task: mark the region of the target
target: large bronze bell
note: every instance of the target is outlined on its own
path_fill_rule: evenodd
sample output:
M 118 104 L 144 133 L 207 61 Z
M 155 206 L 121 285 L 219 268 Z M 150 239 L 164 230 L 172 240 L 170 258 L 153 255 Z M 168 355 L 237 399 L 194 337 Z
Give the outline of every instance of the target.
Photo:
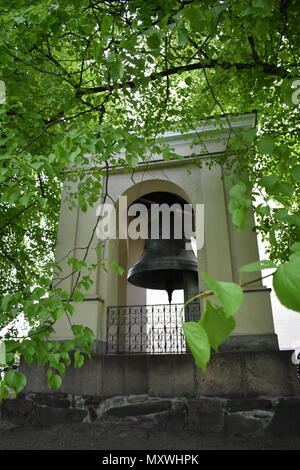
M 128 281 L 135 286 L 152 289 L 162 290 L 166 290 L 168 294 L 169 304 L 172 300 L 172 291 L 179 289 L 184 289 L 187 276 L 192 277 L 195 283 L 198 277 L 198 269 L 197 260 L 192 249 L 186 250 L 186 244 L 192 241 L 184 237 L 184 231 L 181 239 L 174 238 L 174 227 L 170 226 L 170 239 L 162 239 L 162 228 L 159 224 L 159 239 L 150 239 L 150 228 L 148 237 L 145 241 L 144 249 L 139 259 L 128 271 Z M 138 202 L 166 202 L 170 205 L 175 202 L 182 204 L 185 202 L 180 198 L 169 193 L 151 193 Z M 171 225 L 174 224 L 174 218 L 171 218 Z M 161 220 L 157 223 L 161 224 Z

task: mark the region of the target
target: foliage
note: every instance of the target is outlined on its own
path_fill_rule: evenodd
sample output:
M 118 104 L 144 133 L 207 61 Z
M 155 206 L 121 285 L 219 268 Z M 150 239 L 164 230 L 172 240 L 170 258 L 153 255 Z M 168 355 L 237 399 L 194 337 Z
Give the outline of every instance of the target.
M 93 343 L 93 333 L 87 327 L 73 325 L 74 340 L 62 344 L 49 340 L 56 320 L 65 314 L 72 325 L 72 313 L 92 282 L 90 276 L 95 266 L 86 263 L 91 243 L 84 247 L 80 260 L 65 253 L 77 276 L 73 292 L 66 292 L 52 281 L 60 275 L 60 266 L 53 262 L 60 201 L 64 184 L 64 198 L 71 208 L 78 203 L 81 211 L 86 211 L 107 194 L 101 182 L 110 167 L 121 166 L 128 172 L 136 167 L 141 155 L 160 152 L 164 159 L 176 158 L 172 151 L 158 144 L 155 137 L 167 130 L 183 131 L 197 126 L 200 119 L 225 115 L 230 128 L 227 150 L 220 158 L 206 159 L 209 165 L 220 164 L 232 174 L 229 209 L 236 229 L 241 230 L 248 225 L 248 208 L 255 204 L 256 229 L 268 244 L 269 258 L 279 266 L 274 277 L 274 288 L 282 303 L 299 311 L 299 300 L 296 285 L 299 274 L 299 236 L 300 224 L 299 201 L 300 164 L 298 135 L 299 123 L 299 22 L 297 0 L 208 0 L 204 2 L 199 0 L 72 0 L 2 0 L 0 11 L 0 78 L 6 85 L 6 102 L 0 105 L 1 132 L 0 139 L 0 259 L 0 326 L 6 347 L 6 368 L 1 383 L 1 395 L 5 396 L 8 386 L 19 392 L 26 380 L 11 368 L 21 354 L 28 363 L 48 364 L 48 386 L 60 387 L 62 374 L 73 358 L 77 367 L 81 366 Z M 184 325 L 187 339 L 200 367 L 208 362 L 210 345 L 216 349 L 233 327 L 233 315 L 242 299 L 242 286 L 229 285 L 206 278 L 207 283 L 220 302 L 221 307 L 207 302 L 204 316 L 198 325 Z M 228 113 L 244 113 L 257 109 L 257 128 L 240 134 L 230 125 Z M 29 330 L 19 337 L 18 320 L 23 314 Z M 211 326 L 216 321 L 222 325 L 217 337 L 211 336 Z M 125 149 L 125 159 L 117 157 L 120 149 Z

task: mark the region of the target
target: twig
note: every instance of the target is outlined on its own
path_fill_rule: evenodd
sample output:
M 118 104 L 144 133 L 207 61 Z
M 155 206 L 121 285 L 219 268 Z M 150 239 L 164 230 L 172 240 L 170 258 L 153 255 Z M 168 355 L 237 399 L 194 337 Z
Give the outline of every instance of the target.
M 183 309 L 188 305 L 196 300 L 199 300 L 209 296 L 214 295 L 214 293 L 212 290 L 208 290 L 200 294 L 198 294 L 189 299 L 183 306 Z M 237 284 L 241 287 L 245 287 L 251 284 L 255 283 L 268 277 L 273 276 L 274 273 L 270 273 L 270 274 L 263 276 L 260 277 L 250 281 L 245 282 L 241 284 Z M 243 290 L 243 292 L 246 292 L 246 290 Z
M 0 227 L 0 232 L 4 230 L 9 224 L 23 213 L 32 207 L 37 201 L 35 200 L 29 205 L 23 209 L 17 214 L 10 218 L 4 225 Z

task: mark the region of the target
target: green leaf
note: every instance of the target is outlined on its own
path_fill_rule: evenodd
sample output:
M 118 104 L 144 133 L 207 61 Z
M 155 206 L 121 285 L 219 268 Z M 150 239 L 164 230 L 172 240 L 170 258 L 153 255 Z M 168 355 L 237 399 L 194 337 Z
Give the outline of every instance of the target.
M 4 399 L 9 398 L 9 392 L 6 386 L 4 381 L 0 382 L 0 402 Z
M 246 184 L 243 182 L 241 181 L 239 182 L 231 188 L 229 193 L 231 197 L 238 199 L 243 198 L 247 189 Z
M 36 347 L 35 358 L 35 359 L 38 365 L 42 365 L 43 364 L 49 360 L 50 354 L 47 348 L 46 344 L 40 344 Z
M 47 374 L 47 379 L 49 387 L 50 387 L 49 380 L 50 382 L 51 378 L 53 375 L 52 369 L 48 369 Z
M 260 8 L 264 10 L 271 10 L 273 5 L 273 0 L 252 0 L 252 3 L 253 7 Z
M 243 207 L 240 207 L 232 211 L 232 222 L 237 229 L 239 230 L 243 230 L 246 228 L 248 221 L 248 213 L 247 209 Z
M 274 217 L 275 219 L 280 221 L 281 222 L 288 222 L 289 214 L 288 210 L 284 208 L 283 209 L 279 209 L 274 212 Z
M 152 49 L 158 49 L 160 45 L 160 35 L 158 31 L 154 31 L 147 39 L 147 43 L 151 50 Z
M 52 362 L 54 363 L 50 363 L 51 367 L 55 368 L 61 375 L 65 372 L 65 367 L 64 363 L 60 362 Z
M 108 33 L 112 25 L 113 20 L 111 15 L 104 15 L 102 19 L 101 26 L 101 33 L 104 37 Z
M 114 261 L 110 261 L 109 264 L 113 270 L 117 272 L 117 274 L 122 275 L 124 273 L 124 269 L 120 266 Z
M 82 301 L 85 297 L 86 296 L 79 291 L 80 290 L 75 290 L 75 291 L 72 296 L 72 301 L 78 302 Z
M 269 175 L 263 176 L 262 180 L 262 184 L 268 189 L 274 186 L 278 181 L 278 176 L 274 174 Z
M 257 129 L 255 128 L 251 128 L 244 132 L 244 133 L 242 136 L 243 141 L 247 144 L 249 145 L 253 144 L 253 143 L 255 140 L 257 132 Z
M 68 303 L 69 304 L 64 304 L 65 311 L 66 309 L 71 316 L 74 313 L 75 309 L 73 305 Z
M 207 333 L 201 325 L 197 322 L 185 322 L 182 326 L 186 341 L 189 347 L 194 358 L 196 364 L 200 369 L 205 370 L 208 362 L 210 358 L 210 345 Z
M 295 225 L 299 227 L 300 227 L 300 216 L 296 214 L 289 214 L 287 209 L 286 208 L 280 209 L 273 213 L 276 220 L 287 223 L 291 225 Z
M 300 252 L 298 251 L 297 251 L 293 253 L 289 256 L 289 261 L 292 261 L 296 259 L 296 258 L 300 258 Z
M 271 214 L 270 213 L 270 208 L 267 204 L 266 206 L 259 205 L 258 207 L 257 205 L 257 210 L 259 214 L 263 215 L 263 216 Z
M 84 326 L 82 325 L 72 325 L 71 329 L 75 337 L 80 335 L 82 334 L 84 330 Z
M 292 170 L 292 176 L 295 181 L 300 182 L 300 165 L 295 166 Z
M 232 214 L 235 210 L 240 208 L 240 200 L 234 199 L 230 199 L 228 207 L 229 212 Z
M 9 305 L 14 303 L 15 301 L 16 303 L 16 294 L 9 294 L 5 296 L 4 296 L 1 301 L 1 308 L 4 312 L 5 311 L 8 309 Z
M 188 32 L 185 27 L 182 26 L 177 32 L 178 36 L 178 46 L 183 46 L 187 44 L 188 42 Z
M 115 56 L 114 63 L 113 61 L 110 65 L 110 71 L 111 77 L 113 81 L 117 81 L 118 79 L 122 79 L 124 74 L 124 69 L 121 58 L 120 56 L 116 54 Z
M 133 54 L 135 54 L 136 50 L 136 37 L 131 37 L 130 39 L 126 40 L 122 40 L 119 45 L 121 48 L 125 48 L 125 49 Z
M 54 148 L 55 154 L 59 162 L 66 162 L 68 158 L 68 150 L 63 146 L 64 145 L 60 142 L 56 144 Z
M 293 259 L 288 262 L 284 263 L 278 267 L 273 277 L 273 286 L 276 294 L 281 303 L 288 308 L 296 311 L 300 312 L 300 297 L 299 293 L 300 279 L 300 256 L 294 256 Z
M 291 151 L 290 147 L 286 144 L 282 144 L 276 149 L 278 153 L 282 158 L 287 159 L 289 156 Z
M 137 167 L 139 162 L 139 158 L 138 156 L 133 154 L 128 154 L 127 152 L 126 156 L 126 160 L 128 163 L 130 168 L 135 168 Z
M 201 9 L 198 7 L 190 7 L 192 8 L 187 8 L 183 10 L 183 14 L 189 21 L 191 26 L 194 30 L 202 33 L 206 29 L 207 25 L 207 20 Z
M 74 367 L 77 368 L 81 368 L 84 363 L 84 356 L 79 352 L 81 351 L 75 351 L 74 358 Z
M 31 164 L 31 168 L 32 166 L 35 170 L 39 170 L 44 164 L 44 162 L 35 162 Z
M 220 302 L 223 307 L 226 314 L 231 315 L 235 313 L 239 309 L 244 297 L 243 289 L 237 284 L 230 282 L 223 282 L 217 281 L 211 278 L 206 274 L 202 271 L 201 276 L 202 278 L 213 292 Z
M 15 361 L 15 354 L 13 353 L 6 353 L 6 362 L 5 360 L 4 364 L 12 365 Z
M 296 252 L 300 251 L 300 242 L 295 242 L 290 248 L 291 251 Z
M 210 301 L 206 301 L 205 310 L 200 319 L 199 323 L 205 330 L 208 336 L 210 344 L 213 348 L 217 351 L 220 344 L 227 339 L 235 327 L 235 319 L 231 316 L 227 316 L 222 307 L 214 306 Z
M 32 300 L 39 300 L 40 298 L 45 296 L 46 292 L 45 288 L 37 287 L 32 291 L 31 299 L 32 297 Z
M 80 209 L 84 212 L 86 212 L 88 207 L 86 200 L 84 195 L 80 193 L 78 193 L 78 200 Z
M 63 316 L 65 312 L 63 306 L 60 306 L 60 307 L 56 309 L 57 310 L 51 312 L 51 315 L 55 321 L 56 321 Z
M 258 152 L 262 154 L 272 155 L 275 148 L 275 143 L 272 137 L 270 136 L 264 136 L 258 141 L 257 146 Z
M 262 261 L 257 261 L 243 266 L 240 268 L 239 269 L 240 272 L 252 272 L 259 271 L 265 269 L 276 268 L 276 264 L 273 262 L 269 260 L 260 260 Z
M 86 262 L 78 260 L 79 259 L 74 258 L 70 258 L 68 261 L 68 264 L 72 265 L 74 270 L 77 272 L 81 271 L 83 267 L 85 267 L 87 266 Z
M 61 347 L 62 352 L 67 352 L 73 349 L 74 349 L 75 345 L 75 341 L 73 340 L 69 340 L 65 342 L 64 342 Z M 63 354 L 62 355 L 63 357 Z
M 48 383 L 49 387 L 57 389 L 61 387 L 62 381 L 61 377 L 59 375 L 55 374 L 53 375 L 51 375 L 50 378 L 48 376 Z
M 13 370 L 9 370 L 5 375 L 5 381 L 8 387 L 12 388 L 16 393 L 17 394 L 25 387 L 27 382 L 26 377 L 24 374 Z
M 6 346 L 6 352 L 16 352 L 19 348 L 19 343 L 13 340 L 7 340 L 6 342 L 5 340 Z
M 61 351 L 61 358 L 67 366 L 71 364 L 71 360 L 69 355 L 68 353 L 63 351 L 62 353 Z
M 293 195 L 294 191 L 294 187 L 291 185 L 287 183 L 286 183 L 281 182 L 276 185 L 275 190 L 284 195 L 290 197 Z

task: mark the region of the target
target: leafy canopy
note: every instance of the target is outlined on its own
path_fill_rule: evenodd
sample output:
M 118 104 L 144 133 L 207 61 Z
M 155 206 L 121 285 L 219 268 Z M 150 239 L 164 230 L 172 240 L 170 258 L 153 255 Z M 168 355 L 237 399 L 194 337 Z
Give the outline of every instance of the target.
M 60 387 L 62 374 L 71 361 L 70 351 L 76 349 L 75 366 L 80 367 L 93 342 L 93 332 L 84 326 L 73 325 L 74 340 L 61 344 L 45 340 L 51 333 L 58 318 L 66 314 L 72 323 L 75 302 L 83 299 L 85 290 L 91 285 L 90 275 L 95 266 L 86 263 L 90 244 L 83 249 L 78 259 L 65 254 L 77 278 L 72 292 L 65 292 L 53 278 L 59 278 L 61 270 L 53 258 L 62 188 L 66 188 L 65 198 L 71 208 L 78 203 L 83 212 L 107 195 L 101 181 L 110 166 L 121 166 L 129 172 L 146 151 L 160 152 L 165 159 L 176 158 L 170 149 L 157 145 L 154 136 L 168 130 L 183 131 L 197 126 L 200 119 L 257 110 L 257 127 L 240 134 L 231 127 L 226 152 L 218 157 L 195 160 L 195 164 L 221 164 L 228 169 L 231 198 L 229 208 L 234 226 L 240 231 L 248 225 L 248 209 L 255 204 L 256 229 L 268 244 L 269 256 L 278 268 L 274 277 L 274 288 L 282 303 L 299 311 L 299 298 L 297 290 L 300 218 L 299 207 L 300 160 L 299 153 L 299 32 L 298 5 L 296 0 L 208 0 L 204 2 L 199 0 L 72 0 L 2 0 L 0 12 L 0 79 L 5 84 L 6 101 L 1 94 L 0 117 L 0 260 L 0 325 L 6 348 L 6 371 L 1 383 L 1 395 L 6 396 L 8 386 L 19 393 L 26 379 L 11 367 L 19 354 L 29 363 L 48 364 L 48 386 Z M 210 346 L 216 348 L 233 327 L 231 316 L 242 301 L 241 288 L 207 278 L 208 284 L 221 303 L 218 307 L 208 303 L 202 324 L 184 326 L 187 339 L 200 367 L 207 364 Z M 18 320 L 23 315 L 29 330 L 19 337 Z M 218 335 L 211 334 L 216 320 L 222 324 Z M 119 149 L 125 149 L 125 158 L 117 159 Z M 110 266 L 121 272 L 112 259 Z

